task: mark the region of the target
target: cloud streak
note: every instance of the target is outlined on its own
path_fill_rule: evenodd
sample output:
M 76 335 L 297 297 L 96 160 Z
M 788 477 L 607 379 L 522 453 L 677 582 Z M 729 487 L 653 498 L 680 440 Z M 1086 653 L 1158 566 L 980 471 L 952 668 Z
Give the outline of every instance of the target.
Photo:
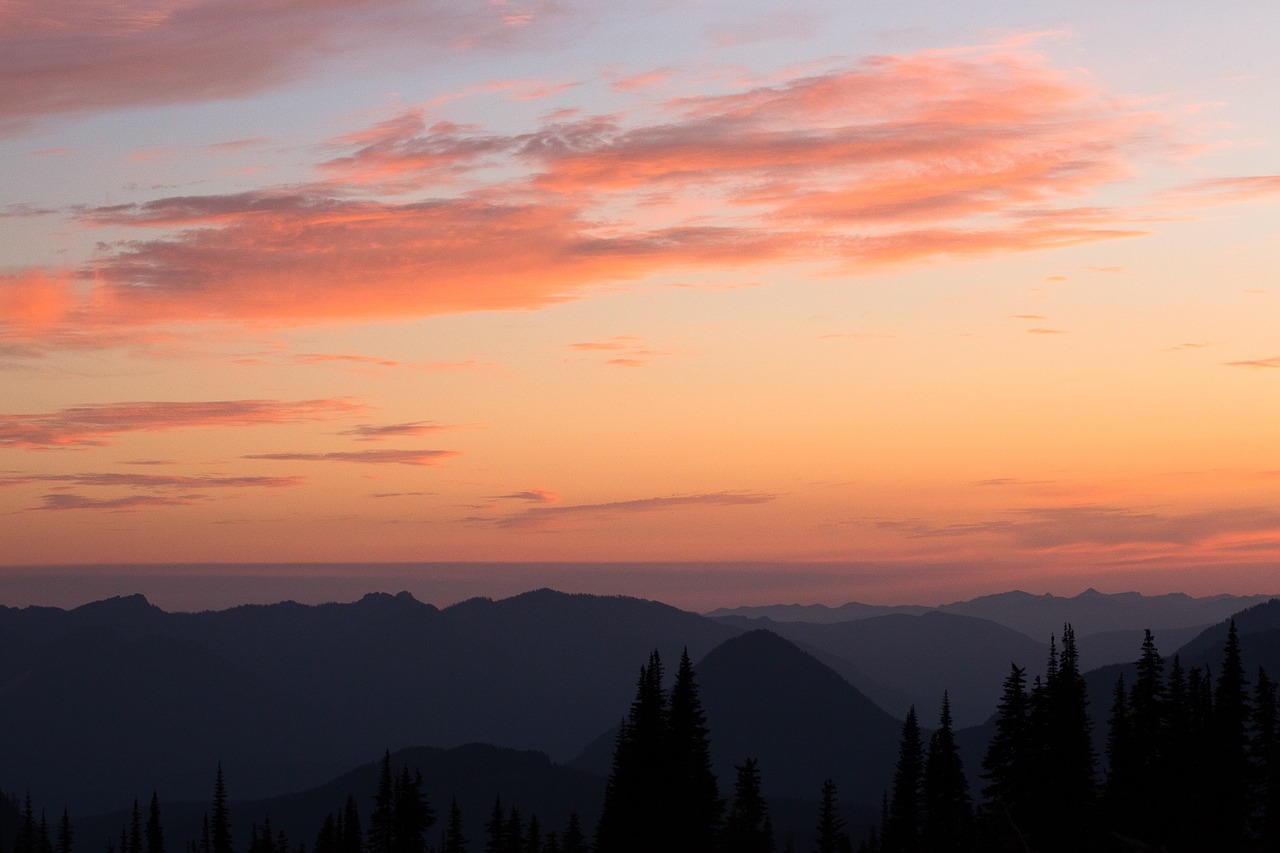
M 241 458 L 256 460 L 354 463 L 363 464 L 398 464 L 416 466 L 436 466 L 446 459 L 459 455 L 457 451 L 439 450 L 428 450 L 378 449 L 374 450 L 318 452 L 283 452 L 245 455 Z
M 602 503 L 529 507 L 519 513 L 494 517 L 471 517 L 464 520 L 471 523 L 502 528 L 519 528 L 542 527 L 559 520 L 579 518 L 595 520 L 604 520 L 631 515 L 701 507 L 728 507 L 757 505 L 775 500 L 777 495 L 767 493 L 726 491 L 709 493 L 646 498 Z
M 316 422 L 363 411 L 366 407 L 348 398 L 297 401 L 247 400 L 189 402 L 128 402 L 74 406 L 53 412 L 30 414 L 0 414 L 0 446 L 39 449 L 106 445 L 121 434 L 135 432 L 159 432 L 186 428 L 251 426 Z

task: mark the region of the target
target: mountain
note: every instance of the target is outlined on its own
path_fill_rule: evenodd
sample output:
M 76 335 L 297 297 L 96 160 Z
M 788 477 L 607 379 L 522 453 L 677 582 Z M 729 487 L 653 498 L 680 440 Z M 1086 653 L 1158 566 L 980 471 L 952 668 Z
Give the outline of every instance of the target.
M 720 782 L 722 796 L 731 792 L 736 766 L 749 757 L 758 759 L 763 794 L 770 798 L 816 801 L 826 777 L 835 779 L 843 799 L 866 804 L 877 804 L 892 775 L 902 724 L 874 704 L 838 674 L 789 641 L 768 630 L 753 630 L 723 642 L 694 665 L 700 694 L 706 715 L 714 770 Z M 570 766 L 600 775 L 609 773 L 617 726 L 603 732 Z
M 48 608 L 0 609 L 0 790 L 31 790 L 36 800 L 84 814 L 120 807 L 122 797 L 158 790 L 164 800 L 204 800 L 217 761 L 238 781 L 240 796 L 256 799 L 313 785 L 389 748 L 425 743 L 444 747 L 484 741 L 566 757 L 578 753 L 589 736 L 617 720 L 631 701 L 636 668 L 655 646 L 673 661 L 685 646 L 697 657 L 738 631 L 658 602 L 538 591 L 499 601 L 478 598 L 440 610 L 407 595 L 372 594 L 352 604 L 247 606 L 206 613 L 165 613 L 138 596 L 102 601 L 69 611 Z
M 1042 672 L 1048 653 L 1048 646 L 993 621 L 930 610 L 920 615 L 897 613 L 838 623 L 784 622 L 728 616 L 720 620 L 739 627 L 767 628 L 813 653 L 864 692 L 881 707 L 905 717 L 908 706 L 915 705 L 921 718 L 927 721 L 940 706 L 944 689 L 949 692 L 953 717 L 957 726 L 977 725 L 991 715 L 1012 661 L 1028 668 L 1029 678 Z
M 781 622 L 806 622 L 829 623 L 859 620 L 899 613 L 914 615 L 935 611 L 989 620 L 1018 631 L 1039 642 L 1047 643 L 1050 635 L 1060 635 L 1064 623 L 1071 622 L 1079 639 L 1104 632 L 1137 631 L 1140 644 L 1142 628 L 1149 628 L 1158 633 L 1218 623 L 1235 613 L 1270 599 L 1268 595 L 1238 596 L 1224 595 L 1196 598 L 1179 593 L 1147 596 L 1134 592 L 1107 594 L 1089 589 L 1072 598 L 1049 594 L 1037 595 L 1021 591 L 1013 591 L 942 605 L 935 608 L 915 606 L 887 606 L 850 603 L 833 608 L 820 605 L 776 605 L 722 609 L 706 614 L 713 617 L 769 618 Z M 1098 656 L 1091 660 L 1098 665 L 1127 659 L 1103 660 L 1115 653 L 1112 646 L 1098 643 Z
M 821 604 L 787 604 L 725 608 L 717 609 L 704 614 L 711 618 L 738 617 L 750 619 L 764 618 L 779 622 L 798 622 L 831 623 L 844 622 L 897 613 L 919 615 L 934 608 L 920 605 L 874 605 L 851 602 L 834 607 Z

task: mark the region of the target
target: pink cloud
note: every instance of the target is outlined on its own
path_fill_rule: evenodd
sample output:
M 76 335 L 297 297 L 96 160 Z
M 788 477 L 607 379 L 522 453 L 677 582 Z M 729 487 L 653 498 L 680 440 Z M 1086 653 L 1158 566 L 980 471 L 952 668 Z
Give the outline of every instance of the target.
M 104 445 L 120 434 L 132 432 L 156 432 L 182 428 L 254 426 L 268 424 L 289 424 L 321 421 L 362 411 L 366 407 L 346 399 L 320 399 L 303 401 L 245 400 L 193 402 L 129 402 L 75 406 L 53 412 L 29 414 L 0 414 L 0 447 L 46 448 Z
M 1254 175 L 1247 176 L 1212 178 L 1195 182 L 1173 191 L 1172 196 L 1181 201 L 1198 201 L 1211 204 L 1222 203 L 1233 203 L 1274 198 L 1280 194 L 1280 175 Z
M 531 133 L 510 135 L 428 120 L 424 111 L 410 110 L 333 142 L 348 151 L 318 165 L 323 182 L 225 195 L 176 197 L 79 210 L 84 227 L 146 227 L 145 237 L 107 245 L 93 262 L 66 275 L 31 269 L 0 280 L 0 329 L 16 339 L 73 345 L 80 340 L 110 343 L 176 323 L 208 322 L 274 326 L 410 317 L 479 310 L 529 309 L 579 297 L 597 285 L 661 275 L 821 258 L 833 271 L 1065 246 L 1144 233 L 1126 212 L 1063 202 L 1129 174 L 1133 160 L 1159 144 L 1160 122 L 1028 54 L 1006 47 L 868 59 L 851 67 L 718 96 L 694 96 L 667 103 L 662 118 L 645 122 L 622 115 L 549 119 Z M 374 192 L 439 193 L 446 185 L 451 194 L 395 204 Z M 494 162 L 504 166 L 498 183 L 480 184 L 474 168 Z M 643 360 L 645 354 L 619 352 L 619 367 Z M 470 183 L 464 194 L 451 185 L 465 174 Z
M 201 101 L 243 96 L 293 80 L 337 54 L 362 45 L 413 47 L 420 54 L 466 46 L 513 47 L 523 27 L 510 27 L 511 10 L 485 3 L 411 2 L 407 0 L 281 0 L 267 4 L 242 0 L 199 0 L 159 4 L 145 0 L 123 0 L 111 3 L 85 3 L 78 0 L 13 0 L 0 7 L 0 78 L 11 84 L 0 90 L 0 128 L 18 126 L 31 117 L 55 113 Z M 552 17 L 529 12 L 528 22 Z

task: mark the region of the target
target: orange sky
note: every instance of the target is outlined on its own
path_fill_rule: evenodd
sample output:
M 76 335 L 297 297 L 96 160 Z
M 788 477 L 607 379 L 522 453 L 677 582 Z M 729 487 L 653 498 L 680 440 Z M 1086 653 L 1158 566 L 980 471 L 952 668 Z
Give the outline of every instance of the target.
M 0 102 L 0 513 L 0 594 L 17 601 L 34 564 L 644 562 L 643 573 L 585 566 L 538 570 L 489 566 L 458 581 L 445 566 L 389 569 L 377 580 L 444 596 L 514 592 L 529 584 L 675 598 L 700 607 L 756 601 L 944 601 L 1002 589 L 1272 592 L 1280 588 L 1280 191 L 1275 8 L 1249 4 L 1229 23 L 1188 3 L 1177 16 L 1087 2 L 1069 12 L 1007 3 L 959 13 L 937 1 L 891 12 L 826 2 L 630 6 L 625 10 L 531 2 L 128 0 L 107 5 L 21 0 L 0 13 Z M 142 583 L 126 569 L 82 571 L 57 594 L 69 599 Z M 301 585 L 315 572 L 282 566 L 266 574 Z

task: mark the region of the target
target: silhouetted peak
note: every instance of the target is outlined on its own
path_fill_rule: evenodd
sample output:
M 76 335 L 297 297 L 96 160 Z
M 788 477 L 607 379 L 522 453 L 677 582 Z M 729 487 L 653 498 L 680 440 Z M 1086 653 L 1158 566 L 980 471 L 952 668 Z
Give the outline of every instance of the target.
M 420 602 L 409 591 L 402 591 L 393 595 L 385 592 L 372 592 L 364 595 L 357 604 L 364 607 L 393 608 L 397 610 L 424 609 L 422 608 L 433 609 L 430 605 Z
M 93 615 L 105 613 L 120 614 L 135 614 L 155 612 L 159 612 L 159 608 L 153 606 L 143 594 L 136 593 L 130 595 L 113 597 L 85 604 L 75 608 L 72 612 L 87 615 Z

